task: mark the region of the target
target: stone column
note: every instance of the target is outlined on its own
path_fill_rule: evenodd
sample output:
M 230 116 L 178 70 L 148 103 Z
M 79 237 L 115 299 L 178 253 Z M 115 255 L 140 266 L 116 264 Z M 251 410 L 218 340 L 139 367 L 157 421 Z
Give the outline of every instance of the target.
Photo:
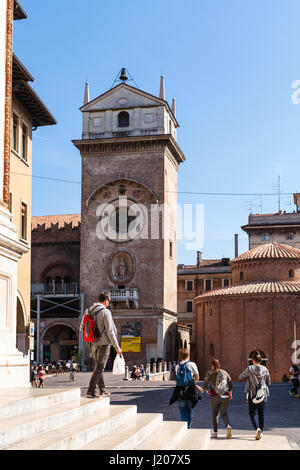
M 157 365 L 155 361 L 153 364 L 153 374 L 156 374 L 156 371 Z

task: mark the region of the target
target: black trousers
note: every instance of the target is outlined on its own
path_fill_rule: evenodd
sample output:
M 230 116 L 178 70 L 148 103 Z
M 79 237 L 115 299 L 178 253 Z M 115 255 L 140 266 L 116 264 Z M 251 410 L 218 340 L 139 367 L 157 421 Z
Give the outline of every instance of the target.
M 298 379 L 292 379 L 293 387 L 291 390 L 292 393 L 296 394 L 298 393 L 299 381 Z
M 92 344 L 92 353 L 94 361 L 94 371 L 91 377 L 87 393 L 94 394 L 97 386 L 101 392 L 105 390 L 105 386 L 103 377 L 103 373 L 110 353 L 110 345 L 96 345 Z
M 250 419 L 254 429 L 257 430 L 258 426 L 263 432 L 264 424 L 264 414 L 265 402 L 257 403 L 259 404 L 253 403 L 252 399 L 249 398 L 249 413 Z M 259 425 L 257 426 L 256 420 L 255 418 L 256 410 L 258 413 L 258 417 Z

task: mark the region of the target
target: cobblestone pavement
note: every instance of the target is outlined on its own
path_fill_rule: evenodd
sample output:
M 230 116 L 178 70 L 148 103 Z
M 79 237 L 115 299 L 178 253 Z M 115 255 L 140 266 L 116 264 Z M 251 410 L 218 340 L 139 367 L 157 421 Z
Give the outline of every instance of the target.
M 157 382 L 125 381 L 119 376 L 115 376 L 108 372 L 104 374 L 107 388 L 111 393 L 111 404 L 136 404 L 138 412 L 155 412 L 162 413 L 165 421 L 179 420 L 179 413 L 177 403 L 169 407 L 169 402 L 175 382 Z M 270 389 L 271 397 L 266 405 L 265 414 L 265 433 L 280 435 L 285 435 L 295 447 L 300 449 L 300 398 L 290 398 L 287 391 L 292 387 L 288 384 L 273 384 Z M 233 392 L 233 398 L 230 403 L 229 411 L 230 423 L 235 434 L 244 434 L 253 431 L 248 414 L 248 408 L 244 396 L 244 384 L 235 382 Z M 80 387 L 84 396 L 92 373 L 77 373 L 75 382 L 70 382 L 68 375 L 46 377 L 46 387 Z M 209 398 L 206 393 L 194 410 L 193 428 L 211 428 L 211 414 Z M 225 432 L 224 424 L 220 421 L 220 434 Z

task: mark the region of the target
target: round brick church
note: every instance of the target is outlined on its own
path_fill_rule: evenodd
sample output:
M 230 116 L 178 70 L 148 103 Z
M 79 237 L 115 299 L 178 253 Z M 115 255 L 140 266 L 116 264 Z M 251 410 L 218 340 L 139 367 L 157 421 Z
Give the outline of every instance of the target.
M 234 380 L 238 380 L 239 375 L 249 363 L 249 359 L 254 350 L 260 350 L 274 382 L 281 381 L 282 376 L 289 371 L 294 350 L 292 345 L 295 340 L 300 337 L 300 250 L 287 245 L 276 243 L 270 243 L 261 245 L 244 253 L 231 261 L 232 277 L 232 286 L 215 290 L 201 295 L 195 299 L 196 311 L 197 359 L 201 377 L 210 368 L 211 360 L 215 357 L 220 359 L 222 367 L 228 371 Z

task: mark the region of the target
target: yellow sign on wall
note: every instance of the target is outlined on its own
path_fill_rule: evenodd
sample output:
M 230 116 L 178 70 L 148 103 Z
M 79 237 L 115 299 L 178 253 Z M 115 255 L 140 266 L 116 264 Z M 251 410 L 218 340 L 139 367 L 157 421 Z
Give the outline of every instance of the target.
M 141 352 L 141 337 L 123 337 L 125 336 L 121 337 L 121 346 L 122 352 Z

